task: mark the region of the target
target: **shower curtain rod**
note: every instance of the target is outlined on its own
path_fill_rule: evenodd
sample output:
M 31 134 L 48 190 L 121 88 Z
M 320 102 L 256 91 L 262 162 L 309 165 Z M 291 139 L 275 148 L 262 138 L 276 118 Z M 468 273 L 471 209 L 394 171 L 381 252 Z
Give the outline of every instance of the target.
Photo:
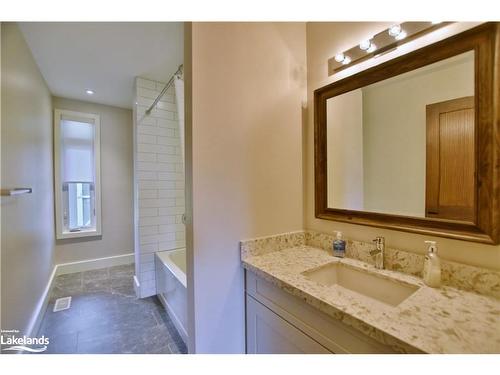
M 154 101 L 151 106 L 147 109 L 145 113 L 149 115 L 153 109 L 155 107 L 162 97 L 166 92 L 173 82 L 176 75 L 182 73 L 183 65 L 184 64 L 181 64 L 165 86 L 164 87 L 161 92 L 158 96 Z

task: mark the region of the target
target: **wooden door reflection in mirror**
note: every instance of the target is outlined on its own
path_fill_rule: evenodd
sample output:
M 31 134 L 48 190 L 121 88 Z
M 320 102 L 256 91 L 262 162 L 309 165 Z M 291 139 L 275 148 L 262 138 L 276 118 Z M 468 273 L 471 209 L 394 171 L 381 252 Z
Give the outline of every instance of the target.
M 426 110 L 426 138 L 427 143 L 426 158 L 426 217 L 475 222 L 475 153 L 474 146 L 475 142 L 474 133 L 474 97 L 465 97 L 427 105 Z

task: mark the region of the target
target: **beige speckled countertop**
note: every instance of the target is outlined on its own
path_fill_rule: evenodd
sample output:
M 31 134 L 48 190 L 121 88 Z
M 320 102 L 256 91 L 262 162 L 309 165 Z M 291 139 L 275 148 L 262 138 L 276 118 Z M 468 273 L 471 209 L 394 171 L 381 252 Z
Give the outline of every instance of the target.
M 305 245 L 300 245 L 258 255 L 245 255 L 242 261 L 245 268 L 286 291 L 304 300 L 321 311 L 363 332 L 373 338 L 392 347 L 401 352 L 450 353 L 500 353 L 500 300 L 490 297 L 448 287 L 436 289 L 427 287 L 420 278 L 394 271 L 376 269 L 372 266 L 359 260 L 347 258 L 340 259 L 333 257 L 328 251 Z M 351 267 L 362 268 L 368 272 L 400 282 L 416 285 L 420 287 L 416 292 L 397 306 L 391 306 L 337 286 L 324 286 L 306 278 L 301 272 L 323 266 L 331 262 L 340 262 Z

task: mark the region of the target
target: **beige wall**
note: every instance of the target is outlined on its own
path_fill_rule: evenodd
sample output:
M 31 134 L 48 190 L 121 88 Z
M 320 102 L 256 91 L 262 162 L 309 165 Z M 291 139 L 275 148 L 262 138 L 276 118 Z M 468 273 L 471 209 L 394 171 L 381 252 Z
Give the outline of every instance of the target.
M 101 194 L 102 216 L 102 236 L 62 240 L 57 240 L 55 258 L 56 264 L 106 257 L 133 253 L 133 179 L 132 110 L 125 109 L 64 98 L 53 97 L 53 108 L 83 112 L 96 113 L 100 115 L 101 127 Z
M 365 210 L 370 211 L 425 217 L 426 159 L 426 105 L 468 96 L 474 96 L 474 52 L 468 52 L 396 77 L 370 85 L 363 89 L 364 195 Z
M 32 187 L 34 193 L 17 197 L 1 197 L 1 228 L 2 232 L 1 245 L 1 329 L 18 329 L 23 333 L 28 333 L 32 323 L 33 314 L 36 310 L 53 269 L 54 236 L 52 144 L 52 129 L 51 96 L 47 86 L 17 26 L 13 23 L 1 23 L 1 104 L 2 108 L 1 125 L 1 188 Z
M 314 187 L 313 150 L 313 90 L 333 81 L 335 77 L 327 77 L 327 60 L 339 51 L 346 50 L 368 36 L 378 32 L 391 24 L 388 23 L 307 23 L 307 30 L 308 106 L 308 128 L 304 138 L 304 144 L 305 162 L 304 166 L 305 190 L 305 228 L 329 232 L 342 229 L 347 237 L 359 240 L 369 241 L 378 235 L 386 236 L 387 246 L 395 247 L 423 254 L 426 248 L 423 241 L 431 238 L 427 236 L 418 235 L 401 232 L 316 219 L 314 215 Z M 440 253 L 443 258 L 460 262 L 496 269 L 500 269 L 500 246 L 485 245 L 436 237 Z
M 187 228 L 188 235 L 194 231 L 193 243 L 188 238 L 188 272 L 195 272 L 188 276 L 189 298 L 195 309 L 195 315 L 190 317 L 190 335 L 195 331 L 194 344 L 190 348 L 202 353 L 244 353 L 244 284 L 239 249 L 239 241 L 246 238 L 301 229 L 303 225 L 302 196 L 302 157 L 301 153 L 302 119 L 301 107 L 305 98 L 305 25 L 301 23 L 193 23 L 191 47 L 192 61 L 192 88 L 186 87 L 189 107 L 189 92 L 192 91 L 192 120 L 189 114 L 186 119 L 187 153 L 192 147 L 192 162 L 187 154 L 187 170 L 192 169 L 192 225 Z

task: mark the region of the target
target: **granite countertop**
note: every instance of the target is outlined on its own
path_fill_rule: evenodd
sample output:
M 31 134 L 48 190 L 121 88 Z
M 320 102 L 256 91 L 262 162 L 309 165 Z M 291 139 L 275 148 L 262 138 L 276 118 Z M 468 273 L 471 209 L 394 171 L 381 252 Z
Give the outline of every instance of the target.
M 500 353 L 500 300 L 450 287 L 432 288 L 426 286 L 421 278 L 403 273 L 387 270 L 379 270 L 370 265 L 359 260 L 348 258 L 336 258 L 325 250 L 305 245 L 299 245 L 257 255 L 247 254 L 243 257 L 242 263 L 245 268 L 293 295 L 297 296 L 319 310 L 361 331 L 380 342 L 390 346 L 396 351 L 410 353 L 420 352 L 429 353 Z M 323 266 L 332 262 L 340 262 L 347 266 L 361 268 L 368 272 L 403 283 L 417 285 L 419 289 L 397 306 L 391 306 L 339 287 L 324 286 L 306 278 L 302 272 Z

